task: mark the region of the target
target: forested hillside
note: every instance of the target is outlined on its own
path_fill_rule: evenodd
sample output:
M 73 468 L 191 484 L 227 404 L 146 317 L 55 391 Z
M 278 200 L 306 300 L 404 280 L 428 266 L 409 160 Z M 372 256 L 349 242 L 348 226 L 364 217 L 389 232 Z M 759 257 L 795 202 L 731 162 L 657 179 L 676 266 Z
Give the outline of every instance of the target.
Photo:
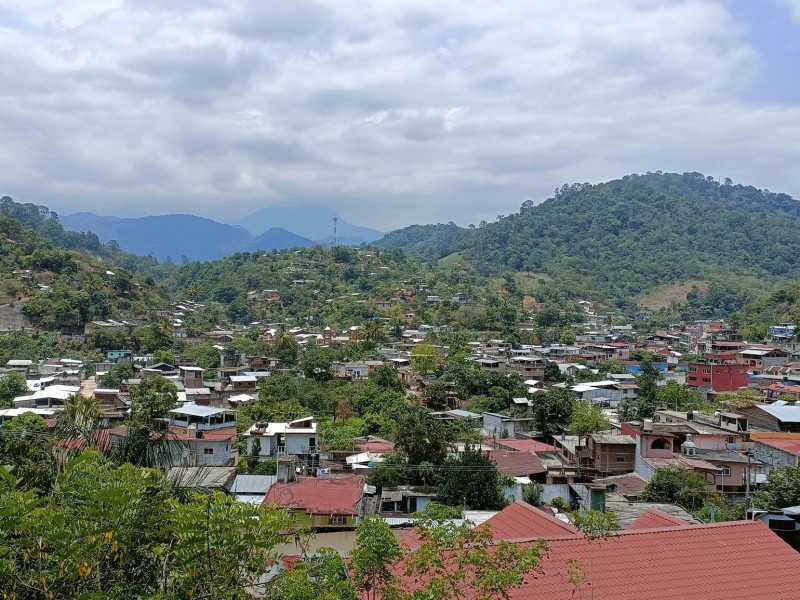
M 155 290 L 155 283 L 152 278 L 135 276 L 129 271 L 99 257 L 87 256 L 87 253 L 61 248 L 16 220 L 0 214 L 0 305 L 6 304 L 19 307 L 32 324 L 43 329 L 52 330 L 65 326 L 79 325 L 93 319 L 127 316 L 147 311 L 148 307 L 163 302 Z
M 800 274 L 800 204 L 787 195 L 726 182 L 720 183 L 699 173 L 674 174 L 650 173 L 599 184 L 574 184 L 557 190 L 555 196 L 536 206 L 527 201 L 518 212 L 477 228 L 455 230 L 452 225 L 407 228 L 390 234 L 375 244 L 380 247 L 418 250 L 444 257 L 453 253 L 485 275 L 496 275 L 511 270 L 545 276 L 536 294 L 545 299 L 580 296 L 615 301 L 619 307 L 634 309 L 636 296 L 659 285 L 689 280 L 702 281 L 712 285 L 709 290 L 722 297 L 717 300 L 729 311 Z
M 286 321 L 296 325 L 340 328 L 363 324 L 377 317 L 396 322 L 409 322 L 451 324 L 458 328 L 482 330 L 491 329 L 497 330 L 516 324 L 521 306 L 518 300 L 504 297 L 496 285 L 492 288 L 486 279 L 475 275 L 471 269 L 455 265 L 442 267 L 407 257 L 402 250 L 374 251 L 347 247 L 325 248 L 317 246 L 293 251 L 237 253 L 218 261 L 183 265 L 165 283 L 165 292 L 175 298 L 188 298 L 208 305 L 203 317 L 210 326 L 214 318 L 235 323 Z M 471 301 L 460 304 L 451 300 L 455 294 L 463 294 Z M 425 298 L 433 294 L 439 299 L 429 304 Z

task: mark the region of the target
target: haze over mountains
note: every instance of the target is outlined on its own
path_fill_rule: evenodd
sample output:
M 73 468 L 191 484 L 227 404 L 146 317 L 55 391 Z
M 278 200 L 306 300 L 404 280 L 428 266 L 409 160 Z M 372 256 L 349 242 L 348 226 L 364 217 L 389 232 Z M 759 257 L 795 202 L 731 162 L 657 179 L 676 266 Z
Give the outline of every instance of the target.
M 309 205 L 291 207 L 265 208 L 242 220 L 239 225 L 231 225 L 188 214 L 175 214 L 128 218 L 105 216 L 84 212 L 58 217 L 64 228 L 71 231 L 94 232 L 104 244 L 114 239 L 124 251 L 141 255 L 151 255 L 161 260 L 168 258 L 177 261 L 183 257 L 193 261 L 214 260 L 236 252 L 250 252 L 258 250 L 280 250 L 293 247 L 332 243 L 334 211 L 325 207 Z M 353 245 L 374 241 L 384 235 L 379 231 L 351 224 L 340 216 L 337 225 L 337 243 Z

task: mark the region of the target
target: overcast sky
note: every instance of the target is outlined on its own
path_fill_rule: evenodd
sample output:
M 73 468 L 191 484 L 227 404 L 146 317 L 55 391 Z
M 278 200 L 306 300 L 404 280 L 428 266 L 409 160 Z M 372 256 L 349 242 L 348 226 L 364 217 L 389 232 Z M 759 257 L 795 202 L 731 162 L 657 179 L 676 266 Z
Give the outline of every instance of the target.
M 188 212 L 231 223 L 264 206 L 315 203 L 333 207 L 350 221 L 387 230 L 413 223 L 454 221 L 463 225 L 515 211 L 528 197 L 538 203 L 564 183 L 597 182 L 645 171 L 695 171 L 800 197 L 800 0 L 377 0 L 0 0 L 0 195 L 48 206 L 63 214 L 85 210 L 121 216 Z

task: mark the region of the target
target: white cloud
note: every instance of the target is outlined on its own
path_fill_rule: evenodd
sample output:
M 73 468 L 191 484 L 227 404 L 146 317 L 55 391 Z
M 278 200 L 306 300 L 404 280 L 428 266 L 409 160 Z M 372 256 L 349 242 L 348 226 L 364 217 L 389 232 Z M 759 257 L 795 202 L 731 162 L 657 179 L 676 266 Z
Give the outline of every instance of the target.
M 390 0 L 367 4 L 353 0 L 285 2 L 111 1 L 0 0 L 0 7 L 23 16 L 27 25 L 0 29 L 0 129 L 6 193 L 24 201 L 47 204 L 59 212 L 90 209 L 104 214 L 186 212 L 232 221 L 267 204 L 314 202 L 331 204 L 352 221 L 388 228 L 415 222 L 445 221 L 474 222 L 516 209 L 526 197 L 542 199 L 564 182 L 596 181 L 649 170 L 699 170 L 792 193 L 800 190 L 800 180 L 787 165 L 797 161 L 797 148 L 789 124 L 800 122 L 797 106 L 757 106 L 736 99 L 758 70 L 758 56 L 721 0 L 618 0 L 613 7 L 593 0 L 546 1 Z

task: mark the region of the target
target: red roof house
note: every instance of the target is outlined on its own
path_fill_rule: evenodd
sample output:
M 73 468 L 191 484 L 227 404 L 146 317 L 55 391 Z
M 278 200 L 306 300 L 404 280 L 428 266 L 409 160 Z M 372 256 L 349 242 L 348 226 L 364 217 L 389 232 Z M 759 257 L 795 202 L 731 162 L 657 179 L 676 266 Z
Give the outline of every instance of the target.
M 306 478 L 287 483 L 277 482 L 271 486 L 265 499 L 265 503 L 269 504 L 273 503 L 293 510 L 299 525 L 310 526 L 316 528 L 354 528 L 363 494 L 364 482 L 360 477 L 346 476 L 333 479 L 319 478 Z
M 517 502 L 485 523 L 496 535 L 496 540 L 506 539 L 517 544 L 529 545 L 544 537 L 549 550 L 541 556 L 541 573 L 530 575 L 520 587 L 510 590 L 508 597 L 513 600 L 573 600 L 580 597 L 598 600 L 714 600 L 784 600 L 800 597 L 800 555 L 760 521 L 739 521 L 701 525 L 678 524 L 675 519 L 659 511 L 648 511 L 638 521 L 637 526 L 591 542 L 581 534 L 556 525 L 534 508 Z M 397 572 L 402 588 L 408 592 L 419 589 L 419 581 L 403 575 L 402 565 L 398 565 Z M 573 573 L 577 567 L 583 574 L 577 584 Z M 529 530 L 526 517 L 529 513 L 535 525 Z M 464 598 L 476 598 L 465 587 Z M 516 529 L 521 535 L 512 539 Z M 531 529 L 537 533 L 526 537 Z

